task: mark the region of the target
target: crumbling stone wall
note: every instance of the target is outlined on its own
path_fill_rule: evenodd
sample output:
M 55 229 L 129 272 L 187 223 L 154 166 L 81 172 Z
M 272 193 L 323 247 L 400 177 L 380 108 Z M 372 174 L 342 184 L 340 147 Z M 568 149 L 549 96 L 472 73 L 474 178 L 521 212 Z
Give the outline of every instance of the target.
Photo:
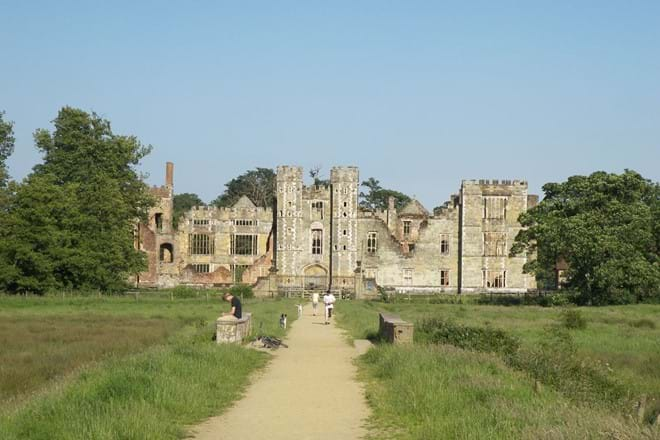
M 167 164 L 166 185 L 151 189 L 159 203 L 149 211 L 149 222 L 136 228 L 136 243 L 148 256 L 149 270 L 138 277 L 139 284 L 146 286 L 172 286 L 180 283 L 196 285 L 223 285 L 235 282 L 241 270 L 240 281 L 260 286 L 260 292 L 267 294 L 279 289 L 340 289 L 359 292 L 371 290 L 378 286 L 403 292 L 522 292 L 536 287 L 533 277 L 521 272 L 527 256 L 509 257 L 510 246 L 521 227 L 517 221 L 518 215 L 538 203 L 538 197 L 527 193 L 527 183 L 522 181 L 463 181 L 460 192 L 431 214 L 415 199 L 398 212 L 392 198 L 386 210 L 373 212 L 360 210 L 358 206 L 359 174 L 357 167 L 335 167 L 331 169 L 329 186 L 304 186 L 302 167 L 282 166 L 277 168 L 275 209 L 257 207 L 247 198 L 241 198 L 232 208 L 196 207 L 183 216 L 176 231 L 172 230 L 173 165 Z M 256 248 L 251 255 L 240 255 L 232 251 L 232 237 L 238 234 L 256 235 Z M 207 234 L 213 251 L 203 255 L 190 251 L 190 234 Z M 367 249 L 370 233 L 377 236 L 377 249 Z
M 527 183 L 523 181 L 471 180 L 463 180 L 461 188 L 461 202 L 462 210 L 460 228 L 460 239 L 462 246 L 460 269 L 461 273 L 461 292 L 490 291 L 503 291 L 522 292 L 536 287 L 534 278 L 523 273 L 522 269 L 527 259 L 524 255 L 513 257 L 508 256 L 514 239 L 521 227 L 517 220 L 520 213 L 526 211 L 528 202 Z M 506 241 L 504 251 L 499 255 L 487 255 L 485 234 L 502 234 Z M 503 218 L 489 218 L 486 212 L 488 199 L 501 199 L 504 212 Z M 503 286 L 489 285 L 485 277 L 494 272 L 504 272 L 506 280 Z

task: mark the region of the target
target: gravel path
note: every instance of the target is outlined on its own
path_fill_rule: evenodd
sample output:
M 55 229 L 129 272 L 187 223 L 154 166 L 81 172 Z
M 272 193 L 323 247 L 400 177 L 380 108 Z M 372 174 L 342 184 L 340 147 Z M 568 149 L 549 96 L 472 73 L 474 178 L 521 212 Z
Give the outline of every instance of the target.
M 323 326 L 323 316 L 312 316 L 311 306 L 305 306 L 302 317 L 293 324 L 286 341 L 290 348 L 280 348 L 264 372 L 258 376 L 248 389 L 245 396 L 224 414 L 210 419 L 193 429 L 194 438 L 202 440 L 219 439 L 280 440 L 349 440 L 362 438 L 366 433 L 363 424 L 369 413 L 362 387 L 355 379 L 356 369 L 352 361 L 358 352 L 349 345 L 341 332 L 334 324 Z M 341 301 L 337 308 L 341 311 Z

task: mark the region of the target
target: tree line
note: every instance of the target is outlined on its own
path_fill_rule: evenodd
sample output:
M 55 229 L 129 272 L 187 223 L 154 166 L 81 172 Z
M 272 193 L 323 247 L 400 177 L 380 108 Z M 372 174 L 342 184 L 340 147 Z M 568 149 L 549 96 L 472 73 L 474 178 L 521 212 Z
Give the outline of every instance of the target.
M 152 151 L 135 137 L 113 133 L 110 122 L 93 113 L 64 106 L 53 121 L 54 130 L 37 129 L 34 134 L 35 145 L 44 158 L 21 183 L 9 178 L 6 162 L 14 148 L 13 124 L 0 111 L 0 290 L 15 293 L 29 292 L 42 293 L 64 289 L 118 291 L 126 288 L 128 277 L 146 269 L 145 255 L 134 248 L 134 229 L 137 221 L 145 221 L 149 209 L 155 202 L 138 168 L 139 161 Z M 535 275 L 541 287 L 553 283 L 557 261 L 565 262 L 567 267 L 565 287 L 583 304 L 619 304 L 660 300 L 660 185 L 630 170 L 621 174 L 596 172 L 588 176 L 574 176 L 561 183 L 548 183 L 543 186 L 544 198 L 539 204 L 521 215 L 519 221 L 524 227 L 513 243 L 511 255 L 526 254 L 529 258 L 524 270 Z M 220 195 L 210 203 L 219 207 L 230 207 L 244 194 L 260 207 L 271 207 L 275 197 L 276 174 L 272 168 L 254 168 L 230 180 Z M 396 209 L 400 209 L 412 200 L 406 194 L 383 187 L 374 177 L 362 181 L 358 205 L 367 210 L 387 210 L 389 197 L 394 197 Z M 192 207 L 205 204 L 197 194 L 185 193 L 174 196 L 174 222 Z M 309 173 L 315 185 L 328 185 L 317 165 Z

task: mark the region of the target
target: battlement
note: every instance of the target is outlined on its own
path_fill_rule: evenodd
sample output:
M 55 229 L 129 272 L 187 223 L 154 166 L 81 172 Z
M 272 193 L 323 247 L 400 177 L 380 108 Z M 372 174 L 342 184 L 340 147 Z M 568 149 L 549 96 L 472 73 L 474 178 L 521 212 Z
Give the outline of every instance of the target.
M 359 169 L 355 166 L 336 166 L 331 169 L 330 178 L 332 183 L 341 182 L 357 182 L 359 179 Z
M 193 206 L 189 212 L 193 213 L 198 212 L 220 213 L 233 213 L 247 209 L 258 213 L 265 212 L 272 212 L 272 208 L 265 208 L 261 207 L 251 208 L 219 207 L 213 206 L 207 206 L 204 205 L 200 206 Z
M 277 173 L 277 180 L 302 180 L 303 176 L 303 168 L 300 166 L 294 166 L 282 165 L 277 167 L 276 171 Z
M 329 198 L 330 194 L 330 187 L 327 185 L 312 185 L 308 186 L 303 186 L 303 199 L 320 198 Z
M 462 186 L 478 185 L 479 186 L 516 186 L 527 187 L 527 181 L 523 180 L 514 180 L 482 179 L 469 179 L 467 180 L 462 180 Z

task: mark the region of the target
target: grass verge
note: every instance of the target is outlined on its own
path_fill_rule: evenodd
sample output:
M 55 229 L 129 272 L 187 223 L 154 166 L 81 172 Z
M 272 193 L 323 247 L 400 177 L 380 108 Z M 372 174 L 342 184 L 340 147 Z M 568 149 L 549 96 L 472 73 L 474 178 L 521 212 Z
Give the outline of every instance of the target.
M 20 401 L 10 405 L 0 405 L 0 439 L 60 439 L 83 438 L 106 439 L 163 439 L 184 437 L 186 427 L 219 413 L 239 397 L 247 384 L 251 373 L 267 364 L 270 355 L 240 346 L 218 345 L 211 341 L 215 318 L 227 308 L 227 304 L 206 302 L 205 298 L 179 299 L 146 297 L 137 302 L 127 298 L 25 298 L 0 298 L 0 320 L 12 330 L 31 328 L 33 341 L 50 334 L 54 337 L 44 345 L 24 346 L 23 351 L 33 359 L 25 368 L 33 373 L 39 371 L 31 366 L 51 361 L 59 356 L 66 363 L 74 357 L 78 364 L 59 370 L 17 395 Z M 284 333 L 278 326 L 279 313 L 287 313 L 295 320 L 293 301 L 272 301 L 248 300 L 243 310 L 252 312 L 255 324 L 263 333 L 282 337 Z M 88 349 L 95 350 L 98 359 L 79 357 Z M 49 343 L 54 346 L 55 356 L 41 351 Z M 160 329 L 151 335 L 148 329 L 153 327 Z M 8 381 L 16 390 L 16 381 Z M 133 348 L 120 348 L 123 343 Z
M 654 374 L 660 366 L 660 332 L 656 331 L 660 307 L 655 305 L 597 308 L 579 308 L 580 316 L 587 324 L 573 325 L 573 316 L 568 323 L 565 308 L 519 307 L 457 303 L 453 304 L 356 302 L 338 304 L 337 321 L 354 338 L 374 338 L 377 332 L 379 311 L 398 313 L 406 320 L 416 323 L 416 339 L 434 343 L 418 343 L 413 347 L 394 347 L 379 344 L 359 361 L 377 426 L 393 426 L 394 438 L 660 438 L 658 427 L 649 424 L 659 414 L 660 376 Z M 434 335 L 423 334 L 421 323 L 428 320 L 446 323 Z M 638 401 L 643 395 L 647 395 L 645 416 L 641 417 L 629 403 Z M 538 379 L 549 386 L 535 384 Z

